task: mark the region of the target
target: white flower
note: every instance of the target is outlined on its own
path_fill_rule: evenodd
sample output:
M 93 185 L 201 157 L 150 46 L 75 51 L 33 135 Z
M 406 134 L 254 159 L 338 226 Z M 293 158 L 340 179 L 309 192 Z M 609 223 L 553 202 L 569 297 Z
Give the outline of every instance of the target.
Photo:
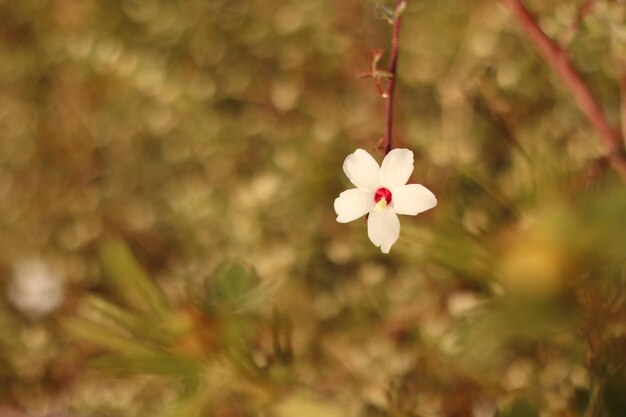
M 36 258 L 18 263 L 14 266 L 14 274 L 7 288 L 8 296 L 11 303 L 19 310 L 23 313 L 33 318 L 38 318 L 46 315 L 57 309 L 62 304 L 65 294 L 64 284 L 62 277 L 47 263 L 40 259 Z
M 380 167 L 371 155 L 362 149 L 358 149 L 344 160 L 343 169 L 349 180 L 357 187 L 343 192 L 334 200 L 334 208 L 337 214 L 337 222 L 346 223 L 367 215 L 368 238 L 384 253 L 389 253 L 390 248 L 398 240 L 400 229 L 398 214 L 407 215 L 415 215 L 432 208 L 438 204 L 436 198 L 432 192 L 420 184 L 406 184 L 413 170 L 413 152 L 407 149 L 394 149 L 387 154 Z

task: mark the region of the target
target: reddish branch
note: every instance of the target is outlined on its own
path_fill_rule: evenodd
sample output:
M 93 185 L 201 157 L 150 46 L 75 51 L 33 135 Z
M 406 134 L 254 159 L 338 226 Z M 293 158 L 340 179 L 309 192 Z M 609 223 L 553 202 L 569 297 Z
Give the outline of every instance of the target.
M 390 76 L 384 97 L 386 98 L 386 129 L 383 146 L 384 146 L 384 154 L 386 155 L 390 152 L 392 145 L 393 117 L 394 113 L 394 97 L 397 68 L 400 35 L 401 19 L 401 14 L 405 4 L 405 0 L 396 0 L 396 9 L 392 25 L 393 27 L 391 43 L 391 50 L 389 68 L 388 73 L 389 71 Z
M 372 78 L 376 86 L 378 93 L 386 100 L 386 129 L 384 138 L 381 138 L 378 143 L 378 149 L 386 155 L 390 152 L 392 145 L 393 117 L 394 113 L 394 97 L 397 68 L 400 35 L 401 15 L 406 4 L 406 0 L 396 0 L 396 5 L 392 16 L 387 18 L 392 26 L 391 51 L 388 70 L 382 70 L 378 69 L 378 64 L 385 50 L 381 49 L 376 49 L 371 52 L 371 67 L 370 71 L 360 75 L 360 78 Z M 385 81 L 384 88 L 382 82 Z
M 575 68 L 566 52 L 550 38 L 546 34 L 540 27 L 536 19 L 525 6 L 521 0 L 503 0 L 504 4 L 511 10 L 526 34 L 531 40 L 550 66 L 561 80 L 580 109 L 596 131 L 604 147 L 611 164 L 626 181 L 626 154 L 624 150 L 623 139 L 620 131 L 611 125 L 599 103 L 596 99 L 585 81 Z

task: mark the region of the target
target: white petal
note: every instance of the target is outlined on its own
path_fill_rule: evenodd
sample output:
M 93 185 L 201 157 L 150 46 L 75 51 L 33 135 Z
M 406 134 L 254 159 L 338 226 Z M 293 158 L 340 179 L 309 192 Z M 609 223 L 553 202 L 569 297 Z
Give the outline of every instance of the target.
M 355 152 L 347 156 L 343 165 L 343 170 L 352 183 L 357 187 L 366 191 L 374 191 L 380 187 L 379 180 L 379 174 L 380 168 L 378 164 L 370 154 L 362 149 L 357 149 Z
M 397 214 L 410 215 L 414 215 L 435 207 L 437 203 L 437 199 L 432 192 L 422 185 L 418 184 L 409 184 L 396 189 L 392 195 L 392 201 L 391 205 Z
M 391 190 L 392 192 L 397 188 L 406 184 L 413 170 L 413 152 L 407 149 L 393 149 L 387 154 L 382 163 L 379 176 L 380 183 L 385 187 Z
M 364 216 L 372 209 L 375 203 L 372 193 L 363 191 L 359 189 L 355 188 L 343 192 L 335 199 L 334 208 L 337 214 L 337 221 L 341 223 L 349 222 Z
M 379 211 L 375 210 L 371 211 L 368 218 L 368 236 L 374 245 L 380 248 L 383 253 L 389 253 L 390 248 L 398 239 L 400 231 L 400 225 L 398 217 L 394 211 L 387 207 Z

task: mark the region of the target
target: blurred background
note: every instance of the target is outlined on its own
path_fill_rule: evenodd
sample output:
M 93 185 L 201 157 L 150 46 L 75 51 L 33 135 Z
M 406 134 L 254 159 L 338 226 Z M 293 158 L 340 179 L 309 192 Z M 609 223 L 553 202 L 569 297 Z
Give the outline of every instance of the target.
M 381 16 L 393 2 L 362 0 L 178 0 L 0 0 L 0 417 L 235 417 L 254 416 L 301 417 L 382 416 L 405 417 L 623 417 L 626 413 L 625 187 L 603 158 L 598 137 L 502 4 L 488 0 L 410 0 L 403 17 L 398 78 L 395 146 L 411 148 L 417 157 L 412 182 L 422 183 L 438 196 L 439 206 L 417 217 L 403 217 L 401 237 L 387 257 L 368 241 L 365 223 L 336 224 L 332 201 L 348 184 L 341 167 L 344 157 L 361 147 L 376 155 L 376 143 L 384 133 L 384 104 L 371 81 L 357 78 L 369 69 L 371 49 L 388 47 L 391 27 Z M 619 69 L 626 60 L 626 6 L 622 1 L 596 0 L 575 34 L 569 31 L 582 1 L 527 1 L 546 32 L 556 39 L 572 35 L 570 55 L 616 125 L 620 115 Z

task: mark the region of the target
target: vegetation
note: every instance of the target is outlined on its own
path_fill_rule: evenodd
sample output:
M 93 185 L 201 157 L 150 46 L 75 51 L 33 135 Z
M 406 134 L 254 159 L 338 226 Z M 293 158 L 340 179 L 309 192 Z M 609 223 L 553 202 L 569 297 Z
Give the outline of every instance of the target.
M 622 417 L 626 412 L 626 191 L 622 166 L 626 110 L 626 5 L 620 1 L 408 0 L 403 12 L 395 86 L 394 147 L 412 149 L 416 158 L 411 182 L 426 185 L 438 198 L 438 206 L 416 217 L 403 217 L 400 238 L 387 256 L 369 242 L 364 221 L 337 224 L 332 201 L 349 185 L 341 168 L 345 157 L 359 147 L 375 155 L 387 131 L 384 101 L 370 76 L 372 50 L 390 46 L 396 1 L 332 0 L 165 1 L 161 0 L 0 0 L 0 399 L 0 417 L 245 417 L 381 417 Z M 388 53 L 380 57 L 380 69 L 388 65 Z

